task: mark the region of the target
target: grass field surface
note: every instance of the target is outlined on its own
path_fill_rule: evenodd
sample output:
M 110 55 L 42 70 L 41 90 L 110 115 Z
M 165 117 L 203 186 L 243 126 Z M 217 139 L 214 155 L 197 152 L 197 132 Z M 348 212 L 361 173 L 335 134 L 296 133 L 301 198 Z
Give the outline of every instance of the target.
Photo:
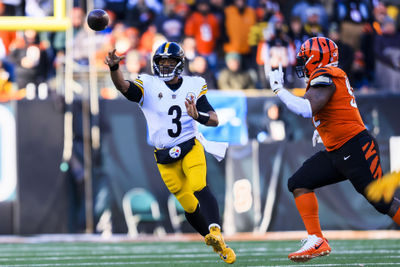
M 20 243 L 0 244 L 0 266 L 35 266 L 39 267 L 50 266 L 168 266 L 187 266 L 191 267 L 204 266 L 208 267 L 229 265 L 222 262 L 212 249 L 201 242 L 115 242 L 110 243 L 94 242 L 41 242 L 39 243 Z M 294 263 L 287 259 L 287 255 L 300 247 L 300 241 L 241 241 L 229 242 L 230 246 L 236 251 L 237 261 L 233 266 L 352 266 L 400 266 L 400 239 L 374 240 L 331 240 L 332 253 L 328 256 L 313 259 L 305 263 Z

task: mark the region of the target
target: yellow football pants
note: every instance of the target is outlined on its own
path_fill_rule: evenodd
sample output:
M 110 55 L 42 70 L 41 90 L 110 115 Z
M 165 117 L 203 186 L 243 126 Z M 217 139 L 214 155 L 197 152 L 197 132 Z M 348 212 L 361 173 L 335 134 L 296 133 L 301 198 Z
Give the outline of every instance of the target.
M 206 174 L 207 170 L 205 156 L 203 147 L 199 141 L 195 138 L 195 144 L 190 152 L 182 159 L 169 164 L 157 164 L 159 171 L 164 182 L 170 192 L 174 194 L 186 212 L 191 213 L 195 211 L 198 204 L 198 201 L 194 194 L 194 192 L 202 190 L 206 185 Z

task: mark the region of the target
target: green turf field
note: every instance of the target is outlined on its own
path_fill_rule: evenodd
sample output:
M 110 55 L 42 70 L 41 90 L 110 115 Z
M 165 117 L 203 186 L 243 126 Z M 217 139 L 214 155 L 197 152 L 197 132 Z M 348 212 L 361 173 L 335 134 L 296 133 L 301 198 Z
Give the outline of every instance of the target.
M 208 267 L 225 265 L 210 248 L 199 242 L 169 242 L 147 243 L 126 243 L 40 243 L 0 244 L 0 266 L 126 266 L 187 266 L 191 267 L 204 266 Z M 333 250 L 331 255 L 314 259 L 306 263 L 293 263 L 287 259 L 287 254 L 299 247 L 300 243 L 292 241 L 244 242 L 230 242 L 231 247 L 235 249 L 237 256 L 237 261 L 233 266 L 400 266 L 400 240 L 334 240 L 330 242 Z

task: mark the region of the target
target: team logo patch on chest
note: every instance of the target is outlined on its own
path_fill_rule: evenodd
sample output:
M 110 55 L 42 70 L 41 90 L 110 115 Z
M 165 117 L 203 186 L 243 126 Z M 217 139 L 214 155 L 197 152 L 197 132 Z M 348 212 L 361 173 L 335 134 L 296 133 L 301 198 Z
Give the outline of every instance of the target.
M 171 158 L 178 158 L 180 156 L 181 152 L 181 148 L 179 146 L 175 146 L 173 147 L 169 150 L 169 154 Z

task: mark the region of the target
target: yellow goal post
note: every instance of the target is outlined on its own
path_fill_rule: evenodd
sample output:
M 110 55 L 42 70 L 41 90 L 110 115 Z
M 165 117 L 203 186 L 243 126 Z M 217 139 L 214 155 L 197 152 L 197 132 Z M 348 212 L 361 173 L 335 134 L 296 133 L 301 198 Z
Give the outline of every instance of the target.
M 54 0 L 53 16 L 41 17 L 14 16 L 0 16 L 0 30 L 14 31 L 21 30 L 50 31 L 48 32 L 59 31 L 64 31 L 68 29 L 71 24 L 70 19 L 66 17 L 66 0 Z

